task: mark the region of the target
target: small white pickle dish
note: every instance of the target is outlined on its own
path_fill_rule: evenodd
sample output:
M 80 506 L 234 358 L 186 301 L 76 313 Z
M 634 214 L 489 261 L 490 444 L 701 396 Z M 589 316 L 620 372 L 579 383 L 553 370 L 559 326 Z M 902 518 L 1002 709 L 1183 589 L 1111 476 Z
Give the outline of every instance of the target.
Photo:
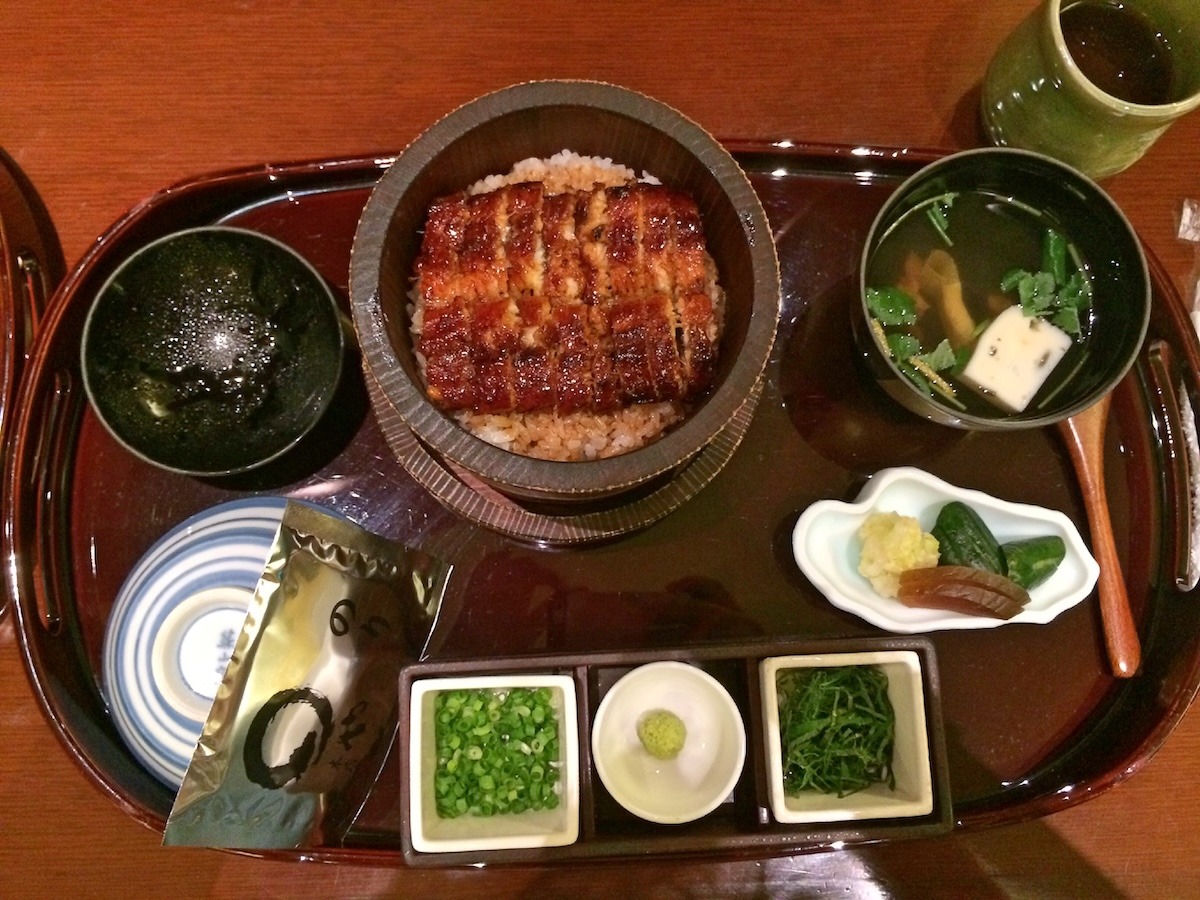
M 777 823 L 822 823 L 858 820 L 891 819 L 926 816 L 933 812 L 935 796 L 921 662 L 917 652 L 909 650 L 872 651 L 772 657 L 760 661 L 761 697 L 770 808 Z M 895 778 L 894 788 L 883 781 L 843 797 L 810 789 L 789 795 L 785 790 L 777 673 L 794 668 L 828 668 L 844 666 L 877 666 L 888 678 L 888 697 L 896 716 L 892 768 Z
M 579 762 L 578 717 L 575 683 L 569 675 L 511 673 L 502 675 L 442 677 L 417 680 L 412 683 L 409 746 L 410 826 L 413 849 L 419 852 L 436 853 L 567 846 L 579 840 Z M 458 690 L 485 690 L 503 692 L 512 688 L 550 688 L 551 702 L 558 721 L 559 749 L 559 802 L 555 808 L 485 816 L 464 815 L 453 818 L 440 818 L 436 808 L 434 780 L 436 765 L 435 703 L 438 692 Z
M 917 467 L 886 468 L 872 476 L 854 502 L 823 500 L 811 504 L 801 515 L 793 531 L 793 554 L 804 575 L 833 605 L 894 633 L 918 633 L 955 629 L 980 629 L 1020 623 L 1046 624 L 1090 595 L 1099 576 L 1099 567 L 1073 521 L 1061 511 L 1006 501 L 977 490 L 957 487 Z M 912 608 L 875 592 L 868 580 L 857 571 L 862 544 L 856 532 L 869 513 L 890 511 L 917 518 L 925 532 L 931 529 L 943 504 L 956 500 L 973 508 L 1001 543 L 1044 535 L 1057 535 L 1064 541 L 1066 552 L 1063 562 L 1048 579 L 1030 590 L 1030 601 L 1020 613 L 1008 620 L 935 609 Z

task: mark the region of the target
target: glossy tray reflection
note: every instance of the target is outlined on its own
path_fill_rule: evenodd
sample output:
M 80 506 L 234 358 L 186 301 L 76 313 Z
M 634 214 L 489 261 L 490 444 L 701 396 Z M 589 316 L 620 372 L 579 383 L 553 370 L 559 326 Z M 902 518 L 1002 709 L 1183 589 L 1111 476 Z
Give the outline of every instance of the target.
M 849 328 L 859 247 L 876 210 L 899 181 L 933 155 L 830 147 L 789 148 L 739 144 L 733 148 L 763 201 L 775 233 L 783 278 L 783 314 L 761 401 L 741 447 L 714 481 L 684 507 L 640 533 L 589 549 L 543 550 L 479 528 L 445 509 L 403 471 L 373 420 L 362 378 L 351 379 L 321 435 L 263 473 L 207 483 L 152 470 L 117 447 L 85 407 L 75 359 L 87 301 L 108 273 L 131 251 L 166 230 L 218 221 L 257 229 L 291 244 L 317 266 L 345 303 L 349 252 L 358 215 L 388 160 L 376 158 L 257 168 L 201 178 L 155 196 L 118 223 L 62 285 L 52 304 L 22 392 L 16 445 L 6 472 L 6 543 L 17 564 L 9 574 L 23 651 L 46 715 L 87 773 L 135 818 L 160 829 L 172 798 L 125 751 L 100 701 L 95 675 L 109 607 L 124 576 L 155 539 L 192 512 L 246 492 L 288 493 L 328 505 L 374 531 L 421 546 L 457 563 L 447 603 L 429 646 L 433 659 L 660 649 L 766 640 L 792 641 L 880 634 L 872 626 L 832 607 L 802 576 L 791 559 L 790 534 L 800 512 L 817 498 L 852 498 L 872 472 L 892 465 L 918 465 L 953 483 L 1064 510 L 1086 534 L 1084 510 L 1066 452 L 1053 429 L 1017 434 L 969 434 L 923 423 L 876 394 L 853 364 Z M 1167 400 L 1180 384 L 1195 398 L 1200 351 L 1169 281 L 1151 260 L 1156 292 L 1148 348 L 1117 392 L 1108 436 L 1108 487 L 1117 539 L 1144 645 L 1143 673 L 1120 682 L 1108 675 L 1094 596 L 1047 625 L 936 633 L 955 822 L 962 829 L 1023 819 L 1081 801 L 1125 778 L 1149 757 L 1181 716 L 1200 682 L 1200 603 L 1174 589 L 1180 521 L 1177 413 Z M 364 811 L 350 845 L 319 851 L 327 860 L 399 862 L 398 785 L 383 780 Z M 811 848 L 800 838 L 789 849 Z
M 0 441 L 7 447 L 10 424 L 15 416 L 16 397 L 21 373 L 48 296 L 63 277 L 65 267 L 61 249 L 48 214 L 34 188 L 14 161 L 0 147 Z M 0 621 L 8 612 L 8 596 L 0 596 Z

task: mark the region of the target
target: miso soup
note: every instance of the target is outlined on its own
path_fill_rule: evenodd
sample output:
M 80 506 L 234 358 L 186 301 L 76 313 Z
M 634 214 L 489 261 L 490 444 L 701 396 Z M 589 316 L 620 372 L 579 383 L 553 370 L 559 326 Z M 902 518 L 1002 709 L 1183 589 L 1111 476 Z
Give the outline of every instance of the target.
M 871 327 L 881 348 L 913 383 L 947 405 L 967 413 L 991 417 L 1034 412 L 1066 384 L 1085 358 L 1094 320 L 1088 267 L 1060 224 L 1021 202 L 984 192 L 945 194 L 910 210 L 886 232 L 868 262 L 866 280 Z

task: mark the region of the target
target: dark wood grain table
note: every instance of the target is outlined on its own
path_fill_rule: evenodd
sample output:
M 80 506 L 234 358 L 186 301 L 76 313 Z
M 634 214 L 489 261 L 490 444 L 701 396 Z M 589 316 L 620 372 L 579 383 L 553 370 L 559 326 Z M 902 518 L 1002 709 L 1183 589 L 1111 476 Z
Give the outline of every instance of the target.
M 209 171 L 264 162 L 394 153 L 441 115 L 482 92 L 538 77 L 608 80 L 651 94 L 696 119 L 721 139 L 759 138 L 882 147 L 955 149 L 981 144 L 977 121 L 978 81 L 995 46 L 1034 5 L 1034 0 L 891 0 L 822 0 L 793 4 L 745 2 L 643 3 L 318 3 L 287 0 L 208 4 L 190 2 L 58 4 L 8 0 L 0 15 L 0 145 L 30 179 L 54 220 L 69 267 L 125 210 L 168 184 Z M 442 870 L 377 869 L 266 861 L 210 850 L 160 848 L 160 835 L 134 823 L 75 769 L 34 703 L 18 652 L 12 615 L 0 625 L 0 893 L 4 896 L 652 896 L 1200 896 L 1200 713 L 1190 712 L 1149 763 L 1104 795 L 1038 820 L 949 837 L 788 858 Z M 1194 248 L 1175 237 L 1182 202 L 1200 196 L 1200 113 L 1169 130 L 1138 165 L 1104 183 L 1183 294 L 1190 297 L 1197 261 Z

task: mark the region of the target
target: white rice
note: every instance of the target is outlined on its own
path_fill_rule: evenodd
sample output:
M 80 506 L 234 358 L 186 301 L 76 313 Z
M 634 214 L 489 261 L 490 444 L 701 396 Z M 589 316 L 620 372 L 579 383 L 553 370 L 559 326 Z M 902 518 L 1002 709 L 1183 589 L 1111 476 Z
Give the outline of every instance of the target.
M 538 181 L 542 182 L 547 193 L 556 194 L 569 190 L 588 190 L 597 182 L 607 186 L 616 186 L 636 180 L 652 184 L 660 184 L 659 180 L 644 172 L 639 180 L 635 171 L 606 157 L 583 156 L 565 149 L 545 159 L 530 158 L 517 162 L 508 174 L 487 176 L 471 185 L 467 192 L 472 195 L 490 192 L 507 185 Z

